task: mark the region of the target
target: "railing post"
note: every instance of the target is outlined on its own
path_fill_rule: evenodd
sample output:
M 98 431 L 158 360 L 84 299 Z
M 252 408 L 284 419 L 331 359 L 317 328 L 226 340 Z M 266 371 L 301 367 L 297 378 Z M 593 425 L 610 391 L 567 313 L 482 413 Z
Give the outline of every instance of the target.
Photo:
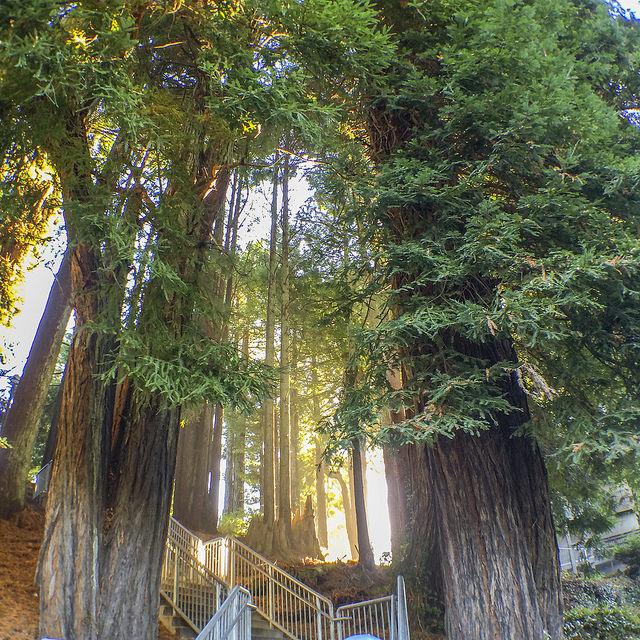
M 334 611 L 333 605 L 332 603 L 329 610 L 330 624 L 330 640 L 335 640 L 336 634 L 336 625 L 339 624 L 335 619 L 337 614 Z
M 275 621 L 274 614 L 274 600 L 273 577 L 273 573 L 272 566 L 268 564 L 268 609 L 269 621 L 271 624 Z
M 226 538 L 225 541 L 227 553 L 227 569 L 228 583 L 231 587 L 235 586 L 235 564 L 233 554 L 233 543 L 230 538 Z
M 316 607 L 317 611 L 316 616 L 317 640 L 322 640 L 323 636 L 322 611 L 322 607 L 320 598 L 316 595 Z
M 178 606 L 178 600 L 179 578 L 179 560 L 178 553 L 177 549 L 174 549 L 174 570 L 173 593 L 173 600 L 175 605 Z
M 397 616 L 398 640 L 410 640 L 410 632 L 408 622 L 408 616 L 405 584 L 402 576 L 398 576 L 397 581 Z

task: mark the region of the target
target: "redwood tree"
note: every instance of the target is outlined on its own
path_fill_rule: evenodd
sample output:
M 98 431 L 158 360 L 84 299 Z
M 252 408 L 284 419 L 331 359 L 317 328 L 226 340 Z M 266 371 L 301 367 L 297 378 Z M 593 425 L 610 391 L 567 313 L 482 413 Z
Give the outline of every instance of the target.
M 384 249 L 377 262 L 381 285 L 393 289 L 389 301 L 393 316 L 362 341 L 374 364 L 373 383 L 383 385 L 388 370 L 402 370 L 402 389 L 389 388 L 385 403 L 405 417 L 385 429 L 394 445 L 408 445 L 402 472 L 413 492 L 408 549 L 423 549 L 434 569 L 425 588 L 442 583 L 447 635 L 452 640 L 561 638 L 562 626 L 559 568 L 545 463 L 540 446 L 550 428 L 566 435 L 566 450 L 582 441 L 603 443 L 631 438 L 638 411 L 628 400 L 636 390 L 638 316 L 631 303 L 638 293 L 637 194 L 629 185 L 635 181 L 638 134 L 626 110 L 636 106 L 638 82 L 630 51 L 636 51 L 636 26 L 597 2 L 394 2 L 379 2 L 382 22 L 391 29 L 398 45 L 397 61 L 389 67 L 386 88 L 365 106 L 373 160 L 378 172 L 364 192 L 363 201 L 372 203 L 367 221 Z

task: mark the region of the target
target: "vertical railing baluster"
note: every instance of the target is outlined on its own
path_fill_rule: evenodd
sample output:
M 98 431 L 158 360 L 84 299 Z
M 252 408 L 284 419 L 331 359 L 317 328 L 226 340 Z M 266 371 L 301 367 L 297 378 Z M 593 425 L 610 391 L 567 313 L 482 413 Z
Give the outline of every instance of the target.
M 268 568 L 268 614 L 271 622 L 273 622 L 275 618 L 274 617 L 275 612 L 274 609 L 274 596 L 273 573 L 272 568 L 270 565 Z
M 174 553 L 174 568 L 173 595 L 174 603 L 178 606 L 178 599 L 179 577 L 179 559 L 177 549 Z
M 322 620 L 321 601 L 319 597 L 316 597 L 317 619 L 316 618 L 317 636 L 317 640 L 322 640 L 323 636 Z

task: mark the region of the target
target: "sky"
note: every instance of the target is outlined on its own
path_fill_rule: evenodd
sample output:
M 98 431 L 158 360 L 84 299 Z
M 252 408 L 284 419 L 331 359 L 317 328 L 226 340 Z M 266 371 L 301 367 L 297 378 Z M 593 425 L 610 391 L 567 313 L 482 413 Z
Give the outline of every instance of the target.
M 36 261 L 32 259 L 23 285 L 20 289 L 21 308 L 11 328 L 0 328 L 0 344 L 8 350 L 7 365 L 10 370 L 9 375 L 20 374 L 26 360 L 32 340 L 45 305 L 48 294 L 64 248 L 62 238 L 58 236 L 53 241 L 45 260 Z M 377 557 L 389 550 L 389 520 L 386 505 L 386 483 L 384 477 L 384 470 L 380 455 L 374 454 L 367 469 L 369 523 L 374 551 Z M 268 203 L 265 197 L 259 195 L 251 205 L 251 218 L 254 220 L 245 231 L 245 239 L 266 237 L 268 225 Z M 330 520 L 330 527 L 334 535 L 330 545 L 329 554 L 331 559 L 349 556 L 342 515 L 334 515 Z M 300 184 L 291 190 L 293 211 L 303 203 L 309 193 L 304 185 Z M 620 5 L 640 16 L 640 0 L 621 0 Z M 6 380 L 0 380 L 0 392 L 6 385 Z

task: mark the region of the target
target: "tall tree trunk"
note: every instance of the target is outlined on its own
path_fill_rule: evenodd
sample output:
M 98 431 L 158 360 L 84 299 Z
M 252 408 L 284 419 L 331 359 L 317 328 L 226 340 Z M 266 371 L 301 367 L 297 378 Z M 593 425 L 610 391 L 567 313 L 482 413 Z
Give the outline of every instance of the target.
M 383 456 L 387 489 L 387 497 L 390 525 L 390 534 L 392 555 L 394 562 L 400 561 L 403 556 L 404 538 L 406 529 L 405 502 L 405 497 L 403 494 L 402 479 L 399 467 L 399 452 L 394 448 L 388 445 L 383 445 Z
M 289 200 L 288 194 L 289 174 L 289 158 L 287 155 L 284 162 L 282 184 L 283 199 L 282 208 L 282 231 L 280 285 L 280 315 L 281 319 L 280 332 L 281 347 L 280 368 L 280 409 L 279 432 L 279 463 L 278 520 L 286 539 L 287 547 L 292 543 L 291 530 L 292 511 L 291 506 L 291 466 L 290 449 L 291 427 L 291 365 L 289 311 Z
M 276 165 L 274 169 L 272 184 L 271 218 L 267 305 L 266 314 L 266 329 L 265 364 L 269 367 L 275 367 L 275 332 L 276 298 L 277 251 L 278 233 L 278 168 L 276 155 Z M 275 433 L 274 402 L 271 397 L 264 400 L 263 418 L 264 440 L 263 450 L 262 471 L 263 486 L 261 492 L 263 507 L 263 517 L 265 524 L 269 525 L 275 521 Z
M 340 486 L 343 509 L 345 517 L 345 525 L 347 533 L 351 556 L 353 560 L 357 561 L 359 557 L 358 552 L 358 545 L 356 521 L 352 500 L 348 485 L 340 471 L 335 471 L 330 473 L 330 477 L 336 479 Z
M 298 516 L 302 516 L 303 512 L 301 505 L 301 495 L 302 473 L 300 457 L 300 429 L 299 404 L 299 397 L 297 389 L 292 387 L 290 397 L 291 431 L 291 451 L 290 455 L 291 461 L 291 508 L 293 513 Z
M 235 413 L 232 420 L 228 418 L 227 455 L 227 466 L 225 480 L 225 501 L 224 510 L 225 514 L 236 513 L 243 513 L 245 507 L 244 500 L 245 466 L 247 431 L 247 420 L 245 416 Z M 249 329 L 243 332 L 241 350 L 245 360 L 249 361 Z
M 323 455 L 324 451 L 319 437 L 317 435 L 315 445 L 315 465 L 316 511 L 317 536 L 320 544 L 324 549 L 328 547 L 327 508 L 327 500 L 325 483 L 326 471 L 326 466 Z
M 138 393 L 126 379 L 116 387 L 106 374 L 119 345 L 110 332 L 97 332 L 94 323 L 107 321 L 115 333 L 123 313 L 116 293 L 125 290 L 126 270 L 103 265 L 99 239 L 87 240 L 79 233 L 75 211 L 95 206 L 93 171 L 83 119 L 76 114 L 66 114 L 65 146 L 53 142 L 49 150 L 60 176 L 65 204 L 65 219 L 72 247 L 71 278 L 77 329 L 70 351 L 61 401 L 58 438 L 48 499 L 44 537 L 39 561 L 40 603 L 40 635 L 68 640 L 128 639 L 152 640 L 156 639 L 160 572 L 176 453 L 179 411 L 166 409 L 158 393 Z M 159 254 L 189 287 L 195 287 L 204 264 L 204 254 L 210 242 L 213 221 L 224 201 L 229 174 L 225 165 L 216 170 L 213 160 L 218 150 L 201 154 L 201 164 L 195 170 L 195 189 L 203 206 L 181 211 L 171 225 L 181 244 L 175 251 L 159 246 Z M 155 278 L 149 284 L 142 315 L 141 332 L 145 327 L 144 318 L 160 323 L 178 340 L 193 317 L 193 309 L 188 296 L 176 288 L 168 301 L 161 285 Z
M 26 486 L 34 446 L 49 387 L 71 311 L 70 297 L 71 277 L 71 250 L 67 250 L 51 288 L 45 308 L 34 338 L 23 373 L 13 395 L 13 400 L 6 416 L 2 435 L 8 439 L 11 449 L 0 449 L 0 517 L 6 517 L 24 507 Z
M 325 481 L 326 475 L 326 464 L 324 458 L 324 449 L 320 435 L 316 435 L 315 444 L 315 466 L 316 510 L 317 535 L 320 545 L 324 548 L 328 548 L 327 509 L 327 501 Z M 318 380 L 317 359 L 314 353 L 311 360 L 311 384 L 313 396 L 312 397 L 312 418 L 315 429 L 318 429 L 322 418 L 321 412 Z
M 359 563 L 366 567 L 373 567 L 375 563 L 373 551 L 371 545 L 368 526 L 364 480 L 364 474 L 362 448 L 360 440 L 356 438 L 352 443 L 352 461 L 354 484 L 354 500 L 356 525 L 359 559 Z
M 109 517 L 104 519 L 100 569 L 99 614 L 98 639 L 126 640 L 133 638 L 156 640 L 158 627 L 157 620 L 162 561 L 166 537 L 177 446 L 180 413 L 178 409 L 168 410 L 156 401 L 146 402 L 138 407 L 135 398 L 129 398 L 130 411 L 125 424 L 121 427 L 124 432 L 120 448 L 115 457 L 117 473 L 116 479 L 108 493 L 111 499 L 107 503 Z
M 195 420 L 189 422 L 185 428 L 180 430 L 174 494 L 174 516 L 189 529 L 213 536 L 218 531 L 220 486 L 224 414 L 223 407 L 204 405 Z M 220 208 L 214 223 L 213 243 L 217 247 L 223 247 L 225 254 L 231 258 L 236 248 L 240 201 L 239 195 L 241 187 L 237 173 L 234 177 L 226 228 L 224 222 L 224 207 Z M 201 320 L 211 341 L 226 340 L 228 336 L 228 308 L 231 303 L 233 281 L 232 274 L 218 273 L 211 288 L 211 294 L 215 302 L 225 304 L 224 317 L 219 322 L 207 317 Z
M 475 437 L 459 430 L 449 439 L 442 436 L 431 450 L 415 444 L 406 448 L 403 465 L 410 494 L 408 559 L 412 557 L 412 549 L 426 548 L 431 559 L 424 564 L 436 563 L 437 569 L 426 574 L 425 588 L 433 587 L 433 578 L 441 580 L 448 640 L 557 640 L 562 637 L 559 569 L 547 482 L 542 456 L 531 439 L 515 433 L 529 418 L 526 398 L 514 374 L 500 388 L 501 396 L 517 409 L 507 415 L 493 415 L 486 431 Z M 402 103 L 406 77 L 397 77 L 396 92 L 373 100 L 368 114 L 372 157 L 381 165 L 399 156 L 407 160 L 433 127 L 440 127 L 447 100 L 433 101 L 421 112 L 388 107 Z M 463 377 L 469 370 L 469 362 L 477 363 L 478 371 L 505 362 L 517 364 L 517 355 L 509 337 L 491 339 L 490 335 L 476 342 L 442 329 L 436 337 L 436 344 L 418 339 L 406 346 L 403 361 L 430 368 L 429 373 L 457 371 Z M 491 305 L 497 299 L 495 273 L 483 274 L 481 265 L 467 280 L 449 284 L 441 291 L 432 284 L 419 285 L 420 273 L 396 276 L 404 281 L 392 283 L 392 289 L 405 291 L 396 296 L 397 314 L 414 313 L 418 304 L 428 305 L 435 297 Z M 442 213 L 437 206 L 416 201 L 399 206 L 384 219 L 388 245 L 417 244 L 437 231 Z M 430 29 L 427 18 L 399 0 L 377 3 L 387 27 L 399 34 L 413 28 Z M 437 59 L 416 61 L 421 56 L 420 39 L 404 40 L 403 52 L 413 73 L 437 76 L 444 68 Z M 421 412 L 429 399 L 430 389 L 423 389 L 414 407 Z M 459 177 L 453 173 L 433 188 L 452 188 Z M 457 233 L 469 233 L 464 213 L 459 214 Z M 425 371 L 415 371 L 415 379 L 421 379 Z M 490 199 L 494 194 L 487 188 L 483 196 Z M 436 155 L 444 149 L 433 148 Z
M 210 486 L 209 479 L 211 450 L 213 446 L 214 407 L 207 403 L 198 410 L 197 414 L 180 429 L 174 491 L 173 516 L 186 527 L 194 531 L 209 534 L 216 533 L 213 525 L 210 504 Z
M 518 638 L 532 640 L 547 637 L 555 640 L 562 637 L 562 605 L 560 597 L 559 562 L 544 462 L 536 444 L 529 437 L 515 435 L 515 430 L 528 418 L 527 399 L 514 374 L 502 384 L 504 395 L 517 410 L 496 416 L 497 425 L 476 437 L 460 431 L 451 439 L 441 438 L 433 448 L 426 450 L 427 487 L 423 494 L 433 496 L 434 515 L 431 534 L 438 540 L 447 634 L 451 640 L 474 640 Z M 486 362 L 517 361 L 510 341 L 496 339 L 482 345 L 460 338 L 454 338 L 460 351 Z M 466 604 L 464 609 L 457 604 L 463 600 Z

